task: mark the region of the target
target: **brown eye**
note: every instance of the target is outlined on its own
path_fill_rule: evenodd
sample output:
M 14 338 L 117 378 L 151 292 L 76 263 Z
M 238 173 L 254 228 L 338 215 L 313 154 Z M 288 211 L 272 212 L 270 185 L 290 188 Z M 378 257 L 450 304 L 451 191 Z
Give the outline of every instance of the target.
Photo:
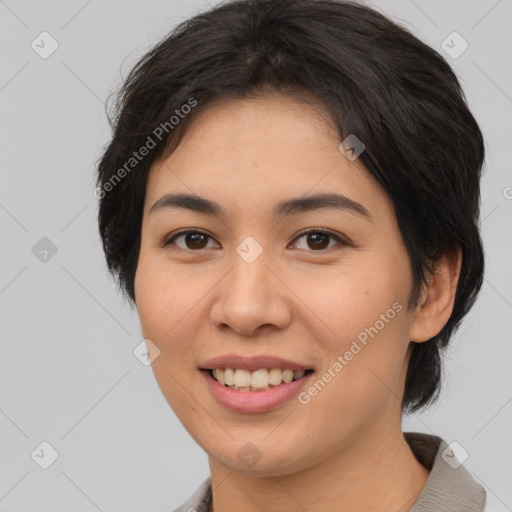
M 164 247 L 175 245 L 179 248 L 186 250 L 199 250 L 207 248 L 208 239 L 212 238 L 204 233 L 197 231 L 186 231 L 173 236 L 168 240 L 164 242 Z M 175 242 L 180 239 L 183 239 L 184 242 L 177 243 Z
M 307 242 L 309 246 L 314 249 L 326 249 L 329 244 L 329 235 L 322 233 L 312 233 L 307 235 Z
M 201 249 L 205 247 L 207 243 L 207 236 L 201 233 L 189 233 L 184 235 L 185 237 L 185 242 L 188 248 L 193 249 Z
M 305 239 L 306 243 L 305 242 L 306 247 L 297 247 L 300 249 L 310 249 L 313 251 L 321 251 L 330 248 L 329 244 L 333 241 L 337 241 L 339 245 L 348 245 L 341 238 L 329 232 L 316 230 L 311 230 L 311 231 L 304 233 L 296 238 L 296 240 Z

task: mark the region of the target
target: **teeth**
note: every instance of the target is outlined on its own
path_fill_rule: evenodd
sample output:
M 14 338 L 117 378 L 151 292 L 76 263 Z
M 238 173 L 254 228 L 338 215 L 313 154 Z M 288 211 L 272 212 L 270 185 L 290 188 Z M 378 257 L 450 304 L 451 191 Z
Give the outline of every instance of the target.
M 231 386 L 235 384 L 234 378 L 235 372 L 233 369 L 225 369 L 224 372 L 220 369 L 217 369 L 219 373 L 223 373 L 224 374 L 225 384 L 229 386 Z
M 292 370 L 288 370 L 288 369 L 283 372 L 282 377 L 284 382 L 287 383 L 291 382 L 293 379 L 294 375 Z
M 218 369 L 214 369 L 213 371 L 213 375 L 215 379 L 219 381 L 221 384 L 225 384 L 225 379 L 224 372 L 223 372 Z
M 251 379 L 251 385 L 252 387 L 261 388 L 266 387 L 269 383 L 269 378 L 268 371 L 265 369 L 261 369 L 256 371 L 252 372 Z
M 278 368 L 264 369 L 260 369 L 253 372 L 247 370 L 227 368 L 227 369 L 216 368 L 212 370 L 213 377 L 220 383 L 235 390 L 243 391 L 266 390 L 281 384 L 282 382 L 287 383 L 297 380 L 303 377 L 305 373 L 305 370 L 295 371 L 287 369 L 283 370 Z
M 236 369 L 234 377 L 234 385 L 239 388 L 242 387 L 250 387 L 251 385 L 251 372 L 246 370 L 240 369 Z
M 272 368 L 270 371 L 269 378 L 269 384 L 273 385 L 277 385 L 281 384 L 282 378 L 282 372 L 280 369 L 276 368 Z

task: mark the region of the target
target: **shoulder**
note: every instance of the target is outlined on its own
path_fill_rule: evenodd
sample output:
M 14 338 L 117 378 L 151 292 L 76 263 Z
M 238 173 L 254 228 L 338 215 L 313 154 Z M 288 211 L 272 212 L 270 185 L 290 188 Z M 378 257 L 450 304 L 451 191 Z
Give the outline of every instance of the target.
M 171 512 L 208 512 L 210 507 L 211 499 L 211 477 L 207 477 L 188 499 L 177 508 Z

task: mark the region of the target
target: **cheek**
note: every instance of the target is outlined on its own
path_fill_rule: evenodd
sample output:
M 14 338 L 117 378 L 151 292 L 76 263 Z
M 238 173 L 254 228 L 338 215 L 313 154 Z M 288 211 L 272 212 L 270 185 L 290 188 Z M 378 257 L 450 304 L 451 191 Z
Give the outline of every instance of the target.
M 394 264 L 387 264 L 383 256 L 375 258 L 375 264 L 361 262 L 360 266 L 346 267 L 328 272 L 318 272 L 314 279 L 304 275 L 297 282 L 297 293 L 314 313 L 307 315 L 310 331 L 315 334 L 315 341 L 322 349 L 321 368 L 315 385 L 305 392 L 304 401 L 316 401 L 319 407 L 331 407 L 333 403 L 344 405 L 340 413 L 344 418 L 348 412 L 355 418 L 380 411 L 388 399 L 393 399 L 393 393 L 399 396 L 404 360 L 409 342 L 408 337 L 409 319 L 407 313 L 408 285 L 407 276 L 395 277 Z
M 208 289 L 209 285 L 185 268 L 171 265 L 164 258 L 150 255 L 150 251 L 141 250 L 135 281 L 135 291 L 137 302 L 137 307 L 144 335 L 152 336 L 162 344 L 164 348 L 170 344 L 166 341 L 175 337 L 175 332 L 199 303 Z
M 193 342 L 197 323 L 194 319 L 199 310 L 201 297 L 205 295 L 204 285 L 197 279 L 180 270 L 170 268 L 169 263 L 141 251 L 135 281 L 135 293 L 137 301 L 137 308 L 143 337 L 152 341 L 160 349 L 160 354 L 151 365 L 156 381 L 168 403 L 184 424 L 193 423 L 193 419 L 198 414 L 194 409 L 199 406 L 184 389 L 188 389 L 193 393 L 194 380 L 198 375 L 196 368 L 192 362 L 197 359 L 194 353 L 197 349 Z
M 404 321 L 409 284 L 406 273 L 396 274 L 395 261 L 387 262 L 385 253 L 362 254 L 357 258 L 350 258 L 338 265 L 307 269 L 303 271 L 296 271 L 284 280 L 292 283 L 294 292 L 304 306 L 303 320 L 308 317 L 311 329 L 322 333 L 322 344 L 328 349 L 342 349 L 353 340 L 359 337 L 362 342 L 373 333 L 382 333 L 390 331 L 397 326 L 390 326 Z

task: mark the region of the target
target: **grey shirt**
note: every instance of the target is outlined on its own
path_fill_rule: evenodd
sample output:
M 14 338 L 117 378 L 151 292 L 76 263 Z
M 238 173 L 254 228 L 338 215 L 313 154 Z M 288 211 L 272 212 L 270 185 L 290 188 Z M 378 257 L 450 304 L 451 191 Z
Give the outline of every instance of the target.
M 452 451 L 442 439 L 436 436 L 418 433 L 404 433 L 405 438 L 419 462 L 431 471 L 425 486 L 409 512 L 483 512 L 486 501 L 486 493 L 482 485 L 476 482 L 466 469 L 456 460 Z M 172 512 L 209 512 L 212 500 L 211 477 L 207 477 L 185 503 Z

